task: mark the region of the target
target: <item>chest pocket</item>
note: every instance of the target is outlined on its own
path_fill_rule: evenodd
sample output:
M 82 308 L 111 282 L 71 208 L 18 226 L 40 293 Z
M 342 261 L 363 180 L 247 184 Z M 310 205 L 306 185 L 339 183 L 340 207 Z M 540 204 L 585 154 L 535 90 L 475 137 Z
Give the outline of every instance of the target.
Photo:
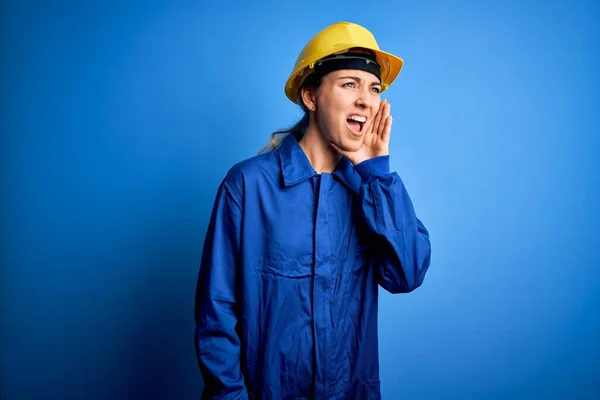
M 313 276 L 313 256 L 310 254 L 296 258 L 290 258 L 276 257 L 272 255 L 267 256 L 264 262 L 262 270 L 263 274 L 279 277 L 296 279 L 305 278 L 309 278 Z

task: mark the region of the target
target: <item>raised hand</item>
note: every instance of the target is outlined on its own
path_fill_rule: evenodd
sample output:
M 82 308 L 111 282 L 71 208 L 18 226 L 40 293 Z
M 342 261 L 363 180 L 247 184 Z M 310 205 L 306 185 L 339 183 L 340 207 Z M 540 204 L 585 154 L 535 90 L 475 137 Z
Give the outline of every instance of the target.
M 371 158 L 389 154 L 389 145 L 392 123 L 392 117 L 390 114 L 391 107 L 388 101 L 385 99 L 381 102 L 379 110 L 375 117 L 367 128 L 364 137 L 362 146 L 357 151 L 353 152 L 344 151 L 334 144 L 332 144 L 338 152 L 349 159 L 354 165 Z

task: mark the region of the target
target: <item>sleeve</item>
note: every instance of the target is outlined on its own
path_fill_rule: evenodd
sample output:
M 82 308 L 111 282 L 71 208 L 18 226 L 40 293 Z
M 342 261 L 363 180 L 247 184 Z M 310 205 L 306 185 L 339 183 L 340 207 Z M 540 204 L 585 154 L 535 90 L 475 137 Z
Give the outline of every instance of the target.
M 219 187 L 210 218 L 204 243 L 197 283 L 195 302 L 195 344 L 197 360 L 205 385 L 201 399 L 248 399 L 240 364 L 240 340 L 236 332 L 238 317 L 237 289 L 239 276 L 238 271 L 238 256 L 240 248 L 240 237 L 242 214 L 240 197 L 230 184 L 225 179 Z
M 363 161 L 356 166 L 356 170 L 363 180 L 359 192 L 362 212 L 375 254 L 379 284 L 390 293 L 403 293 L 410 292 L 421 286 L 430 264 L 431 249 L 429 233 L 422 222 L 417 218 L 414 208 L 403 182 L 396 172 L 390 172 L 389 163 L 389 156 L 380 156 Z

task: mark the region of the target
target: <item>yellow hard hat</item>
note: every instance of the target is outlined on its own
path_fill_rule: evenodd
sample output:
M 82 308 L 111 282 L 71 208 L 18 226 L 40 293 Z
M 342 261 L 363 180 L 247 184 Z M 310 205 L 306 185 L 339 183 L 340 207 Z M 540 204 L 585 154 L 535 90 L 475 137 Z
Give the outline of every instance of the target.
M 293 103 L 298 103 L 298 91 L 305 79 L 314 69 L 315 63 L 325 57 L 359 48 L 370 50 L 374 53 L 381 70 L 382 91 L 386 90 L 397 77 L 403 65 L 403 59 L 381 50 L 372 33 L 362 26 L 348 22 L 337 22 L 317 33 L 304 47 L 298 57 L 294 66 L 293 71 L 287 80 L 285 88 L 286 95 Z

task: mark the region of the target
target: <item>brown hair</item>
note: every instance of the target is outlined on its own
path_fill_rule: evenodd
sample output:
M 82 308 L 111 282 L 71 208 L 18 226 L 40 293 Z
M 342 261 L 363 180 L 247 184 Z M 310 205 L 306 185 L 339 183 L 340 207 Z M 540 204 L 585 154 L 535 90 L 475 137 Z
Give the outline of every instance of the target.
M 314 90 L 318 88 L 321 83 L 321 77 L 315 74 L 311 74 L 305 80 L 298 92 L 298 102 L 303 112 L 302 118 L 292 126 L 288 128 L 278 130 L 272 133 L 269 143 L 264 146 L 259 152 L 258 154 L 262 154 L 277 149 L 287 135 L 292 134 L 297 134 L 300 138 L 305 134 L 310 122 L 310 113 L 306 106 L 302 100 L 301 95 L 302 89 Z

